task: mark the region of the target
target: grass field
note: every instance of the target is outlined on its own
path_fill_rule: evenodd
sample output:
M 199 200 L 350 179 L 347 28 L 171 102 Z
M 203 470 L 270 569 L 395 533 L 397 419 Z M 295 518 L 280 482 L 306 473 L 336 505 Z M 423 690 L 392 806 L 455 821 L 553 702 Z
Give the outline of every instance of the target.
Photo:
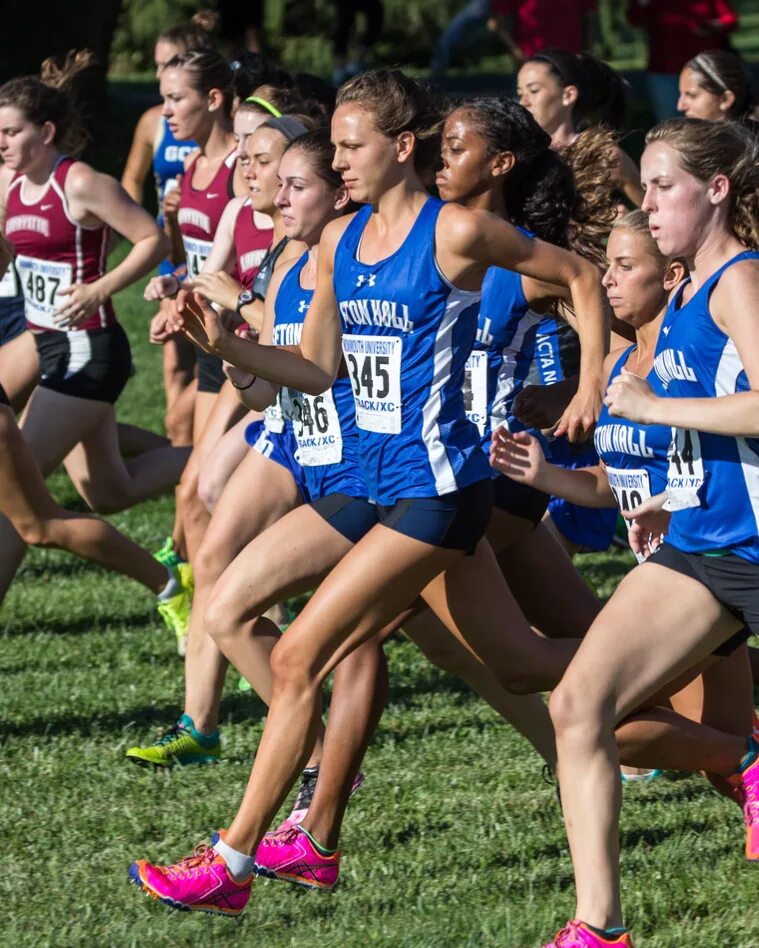
M 0 613 L 0 831 L 7 865 L 0 878 L 4 943 L 22 946 L 165 946 L 256 945 L 271 948 L 308 944 L 350 948 L 367 945 L 387 946 L 535 948 L 572 913 L 574 886 L 555 790 L 543 782 L 537 755 L 462 686 L 431 669 L 405 640 L 388 645 L 392 686 L 389 708 L 364 764 L 368 782 L 351 804 L 343 838 L 344 866 L 340 884 L 333 894 L 303 892 L 281 883 L 257 881 L 248 911 L 241 922 L 175 913 L 152 903 L 127 884 L 126 867 L 136 856 L 174 860 L 233 816 L 261 731 L 266 709 L 256 700 L 236 693 L 231 675 L 223 713 L 224 762 L 210 768 L 154 774 L 126 765 L 123 752 L 132 742 L 149 740 L 177 716 L 183 679 L 171 636 L 160 627 L 149 597 L 130 582 L 58 554 L 32 552 Z M 643 948 L 755 948 L 759 943 L 758 869 L 744 863 L 741 814 L 696 778 L 677 776 L 625 791 L 623 880 L 627 919 Z M 149 310 L 134 289 L 120 297 L 117 306 L 131 336 L 138 373 L 120 403 L 122 418 L 156 428 L 160 427 L 159 352 L 145 343 Z M 164 498 L 113 518 L 134 539 L 155 548 L 170 528 L 173 504 Z M 617 553 L 583 558 L 582 571 L 603 596 L 609 594 L 630 561 Z M 70 506 L 78 502 L 62 477 L 55 476 L 55 492 Z

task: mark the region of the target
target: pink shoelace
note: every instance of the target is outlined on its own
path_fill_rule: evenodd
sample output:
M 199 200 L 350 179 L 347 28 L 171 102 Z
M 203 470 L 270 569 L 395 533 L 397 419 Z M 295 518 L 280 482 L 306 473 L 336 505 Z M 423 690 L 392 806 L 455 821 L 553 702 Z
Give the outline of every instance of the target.
M 759 823 L 759 782 L 755 783 L 749 784 L 743 783 L 744 798 L 743 809 L 746 826 L 752 826 Z
M 204 843 L 196 847 L 194 853 L 190 856 L 182 858 L 178 863 L 171 866 L 166 867 L 166 873 L 169 878 L 176 878 L 181 879 L 188 878 L 193 871 L 200 870 L 206 873 L 215 860 L 216 854 L 214 848 Z
M 580 923 L 572 919 L 557 935 L 554 940 L 554 945 L 558 948 L 569 948 L 582 944 L 578 936 L 580 928 Z

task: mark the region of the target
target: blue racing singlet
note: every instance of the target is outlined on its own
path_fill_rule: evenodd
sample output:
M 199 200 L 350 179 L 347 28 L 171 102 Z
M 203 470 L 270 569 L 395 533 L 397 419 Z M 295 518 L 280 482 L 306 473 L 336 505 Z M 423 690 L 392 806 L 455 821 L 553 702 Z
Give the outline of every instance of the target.
M 492 430 L 505 423 L 511 431 L 525 428 L 512 415 L 512 403 L 522 388 L 532 361 L 536 335 L 541 317 L 529 309 L 523 288 L 521 274 L 501 268 L 489 268 L 482 285 L 482 296 L 475 344 L 466 364 L 464 391 L 467 418 L 478 426 L 484 451 L 488 455 Z
M 668 426 L 642 425 L 624 418 L 610 416 L 607 405 L 603 405 L 595 428 L 594 443 L 599 457 L 604 463 L 612 492 L 621 511 L 633 509 L 649 498 L 663 492 L 667 482 L 667 453 L 671 438 L 671 430 Z M 609 377 L 609 384 L 619 374 L 635 346 L 625 349 L 615 364 Z M 653 369 L 647 378 L 657 395 L 665 395 Z
M 435 228 L 443 201 L 429 197 L 403 243 L 395 252 L 373 264 L 360 262 L 361 236 L 372 213 L 371 204 L 361 207 L 345 230 L 335 253 L 334 288 L 343 327 L 343 351 L 353 387 L 361 447 L 361 463 L 371 499 L 387 507 L 404 497 L 432 497 L 451 493 L 491 476 L 487 461 L 479 446 L 481 436 L 464 412 L 464 368 L 476 335 L 480 293 L 456 289 L 442 276 L 435 260 Z
M 673 511 L 667 540 L 683 552 L 701 553 L 726 550 L 753 562 L 759 562 L 759 445 L 756 440 L 701 432 L 693 429 L 672 428 L 667 477 L 668 509 Z M 713 320 L 708 309 L 711 293 L 725 270 L 741 260 L 759 260 L 759 253 L 745 250 L 724 264 L 702 284 L 687 303 L 682 304 L 683 284 L 670 302 L 659 337 L 654 366 L 657 375 L 668 396 L 684 398 L 711 398 L 732 394 L 747 387 L 745 370 L 734 343 Z
M 152 165 L 158 205 L 158 225 L 163 227 L 164 221 L 161 209 L 165 195 L 178 186 L 177 177 L 184 173 L 185 158 L 198 147 L 194 141 L 180 141 L 174 138 L 166 119 L 161 115 L 154 144 L 153 165 Z M 172 273 L 175 269 L 169 260 L 162 260 L 159 266 L 159 273 L 164 274 Z
M 355 418 L 355 407 L 350 380 L 345 376 L 336 380 L 331 389 L 315 397 L 288 389 L 283 400 L 297 444 L 295 458 L 302 467 L 311 501 L 327 494 L 342 493 L 357 497 L 367 497 L 366 485 L 360 473 L 358 433 Z M 314 294 L 314 290 L 302 288 L 300 284 L 301 273 L 309 258 L 307 251 L 284 277 L 276 297 L 273 341 L 274 345 L 298 345 L 305 316 Z

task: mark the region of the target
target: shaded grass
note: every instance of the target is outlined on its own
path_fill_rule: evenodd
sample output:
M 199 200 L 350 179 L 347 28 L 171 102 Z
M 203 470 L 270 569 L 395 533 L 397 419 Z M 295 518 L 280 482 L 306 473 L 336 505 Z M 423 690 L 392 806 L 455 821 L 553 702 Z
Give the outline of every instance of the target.
M 224 761 L 218 766 L 159 774 L 126 766 L 125 748 L 155 737 L 178 713 L 183 679 L 170 636 L 159 625 L 149 596 L 129 581 L 53 552 L 33 552 L 27 559 L 0 615 L 0 824 L 7 867 L 0 877 L 4 933 L 8 944 L 141 946 L 254 944 L 275 948 L 304 944 L 529 948 L 540 945 L 574 907 L 571 869 L 555 790 L 540 779 L 540 762 L 523 741 L 459 683 L 431 669 L 408 642 L 398 639 L 388 645 L 392 687 L 388 710 L 366 760 L 367 783 L 351 804 L 343 841 L 344 866 L 338 890 L 331 895 L 303 892 L 279 883 L 257 881 L 249 911 L 240 922 L 171 913 L 144 898 L 126 884 L 126 868 L 133 858 L 175 859 L 233 817 L 263 725 L 266 710 L 258 700 L 236 693 L 231 675 L 223 708 Z M 718 947 L 751 948 L 759 943 L 756 868 L 743 863 L 741 814 L 696 777 L 684 776 L 625 791 L 623 879 L 627 918 L 644 948 Z M 117 301 L 132 339 L 138 371 L 119 406 L 123 419 L 160 429 L 159 352 L 144 343 L 150 312 L 134 289 Z M 171 526 L 172 502 L 164 497 L 111 519 L 138 541 L 156 547 Z M 583 558 L 583 571 L 601 595 L 608 596 L 631 560 L 616 553 Z M 52 483 L 63 501 L 74 500 L 71 489 L 59 474 Z

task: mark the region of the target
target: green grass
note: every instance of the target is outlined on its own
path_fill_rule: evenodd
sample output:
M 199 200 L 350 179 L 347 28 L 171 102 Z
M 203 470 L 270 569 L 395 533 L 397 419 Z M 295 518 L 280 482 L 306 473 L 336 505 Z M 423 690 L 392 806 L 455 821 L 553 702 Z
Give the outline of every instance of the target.
M 257 881 L 248 911 L 240 922 L 168 912 L 127 885 L 126 868 L 133 858 L 175 859 L 233 817 L 263 725 L 264 708 L 257 700 L 235 693 L 233 676 L 223 710 L 224 760 L 218 767 L 155 774 L 127 766 L 123 753 L 131 743 L 152 738 L 177 715 L 183 685 L 170 634 L 160 628 L 148 595 L 127 581 L 56 553 L 32 552 L 0 613 L 0 830 L 6 867 L 0 874 L 4 943 L 27 946 L 164 946 L 255 945 L 267 948 L 304 945 L 535 948 L 573 911 L 572 871 L 554 789 L 542 782 L 536 754 L 462 686 L 431 669 L 408 642 L 397 640 L 388 645 L 392 686 L 390 705 L 366 759 L 367 783 L 351 804 L 343 838 L 344 866 L 339 888 L 331 894 L 301 892 L 281 883 Z M 684 776 L 625 791 L 623 883 L 627 918 L 643 948 L 752 948 L 759 943 L 759 906 L 756 899 L 757 868 L 744 864 L 739 810 L 715 795 L 701 779 Z M 159 352 L 145 343 L 149 309 L 134 289 L 120 297 L 117 307 L 131 335 L 138 372 L 119 405 L 124 420 L 160 427 Z M 135 539 L 155 547 L 171 526 L 172 502 L 163 498 L 112 519 Z M 614 554 L 585 558 L 582 568 L 603 595 L 609 595 L 630 560 Z M 59 475 L 52 481 L 59 497 L 74 504 L 72 490 Z

